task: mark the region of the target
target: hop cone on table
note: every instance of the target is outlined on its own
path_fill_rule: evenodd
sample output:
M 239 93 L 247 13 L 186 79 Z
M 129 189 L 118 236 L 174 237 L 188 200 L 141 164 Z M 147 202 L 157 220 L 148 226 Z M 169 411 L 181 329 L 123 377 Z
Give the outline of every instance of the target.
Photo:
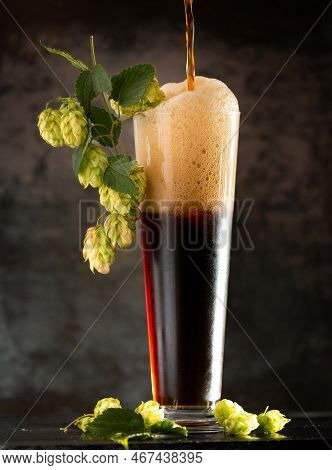
M 92 423 L 93 422 L 95 418 L 94 417 L 84 416 L 83 417 L 78 420 L 77 419 L 76 425 L 78 428 L 84 432 L 86 432 L 88 425 Z
M 130 178 L 136 185 L 138 190 L 138 194 L 134 197 L 137 203 L 141 203 L 144 198 L 146 190 L 146 177 L 145 172 L 143 167 L 139 165 L 135 165 L 132 169 L 130 174 Z
M 64 141 L 62 136 L 61 127 L 61 114 L 59 110 L 55 110 L 51 108 L 47 108 L 43 111 L 42 111 L 38 118 L 38 126 L 41 137 L 48 143 L 54 147 L 60 147 L 64 145 Z
M 77 103 L 73 100 L 69 98 L 64 102 L 60 108 L 61 118 L 61 130 L 62 134 L 65 144 L 72 148 L 77 147 L 82 144 L 85 140 L 88 134 L 88 123 L 83 108 Z
M 100 415 L 105 411 L 108 409 L 113 408 L 121 408 L 121 404 L 119 399 L 110 397 L 111 398 L 106 398 L 99 400 L 95 406 L 94 411 L 94 415 L 95 417 Z
M 115 112 L 125 116 L 132 117 L 136 113 L 143 112 L 160 104 L 165 98 L 165 94 L 160 88 L 157 78 L 155 77 L 148 86 L 142 99 L 136 104 L 127 107 L 119 106 L 117 102 L 113 100 L 110 101 L 111 105 Z
M 142 403 L 135 409 L 136 414 L 141 414 L 144 420 L 144 425 L 148 428 L 159 422 L 163 421 L 164 417 L 164 410 L 160 406 L 158 402 L 150 400 Z
M 99 187 L 103 185 L 103 176 L 107 166 L 108 162 L 106 153 L 102 149 L 95 145 L 89 145 L 79 169 L 78 178 L 83 187 L 85 188 L 89 185 L 95 188 Z
M 217 402 L 215 407 L 213 411 L 215 416 L 215 417 L 220 425 L 221 426 L 223 426 L 223 422 L 233 413 L 240 412 L 244 411 L 242 407 L 238 404 L 237 403 L 227 399 L 223 399 L 223 400 Z
M 266 433 L 274 433 L 278 432 L 283 429 L 286 424 L 292 420 L 287 418 L 278 410 L 269 410 L 268 412 L 266 408 L 265 412 L 258 415 L 259 430 L 260 430 Z
M 257 420 L 257 415 L 243 411 L 239 411 L 233 413 L 229 415 L 229 417 L 224 420 L 222 426 L 225 432 L 230 435 L 239 436 L 247 436 L 260 425 Z
M 105 232 L 104 228 L 100 225 L 96 225 L 95 227 L 91 227 L 87 230 L 86 235 L 84 240 L 83 255 L 85 261 L 89 261 L 90 268 L 93 273 L 95 269 L 100 273 L 103 274 L 108 274 L 110 271 L 110 267 L 114 260 L 115 256 L 115 249 L 111 243 Z
M 131 244 L 135 238 L 136 229 L 135 231 L 135 223 L 134 219 L 131 219 L 128 215 L 124 216 L 115 211 L 108 215 L 106 219 L 104 224 L 105 232 L 110 239 L 113 246 L 118 245 L 121 249 L 126 248 L 131 245 Z
M 119 214 L 124 215 L 128 214 L 131 208 L 131 198 L 129 195 L 120 193 L 116 191 L 110 187 L 104 185 L 99 188 L 100 199 L 100 203 L 106 208 L 106 210 L 110 212 L 117 211 Z

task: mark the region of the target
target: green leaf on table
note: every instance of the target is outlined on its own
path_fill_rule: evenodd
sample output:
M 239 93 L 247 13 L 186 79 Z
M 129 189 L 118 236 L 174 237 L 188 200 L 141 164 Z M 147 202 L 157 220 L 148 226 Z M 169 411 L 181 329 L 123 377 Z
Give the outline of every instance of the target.
M 115 435 L 111 437 L 111 441 L 112 440 L 123 446 L 124 448 L 128 450 L 129 446 L 129 440 L 134 438 L 135 439 L 143 439 L 150 438 L 152 437 L 150 433 L 148 432 L 140 432 L 142 433 L 127 434 L 129 435 L 121 434 Z
M 125 69 L 119 74 L 112 77 L 112 86 L 113 88 L 111 98 L 121 106 L 130 106 L 139 103 L 143 96 L 148 86 L 155 76 L 155 68 L 150 64 L 141 64 Z
M 60 56 L 64 58 L 71 63 L 71 65 L 75 67 L 77 69 L 83 71 L 88 71 L 89 69 L 81 60 L 77 58 L 65 51 L 49 47 L 41 43 L 42 47 L 48 51 L 50 53 Z
M 105 93 L 109 95 L 111 95 L 112 91 L 112 85 L 111 78 L 101 64 L 96 64 L 92 71 L 92 77 L 93 85 L 95 96 L 97 96 L 104 92 Z
M 150 429 L 151 433 L 170 434 L 183 436 L 187 437 L 188 433 L 187 428 L 179 425 L 175 423 L 175 422 L 171 420 L 166 419 L 162 421 L 157 423 L 153 424 Z
M 119 140 L 120 135 L 121 131 L 121 122 L 117 117 L 112 114 L 110 115 L 105 109 L 96 107 L 91 107 L 90 117 L 93 125 L 92 130 L 92 134 L 93 138 L 105 146 L 112 147 L 116 146 Z
M 75 149 L 75 150 L 72 155 L 72 162 L 73 170 L 76 176 L 78 175 L 82 161 L 83 159 L 89 144 L 91 140 L 91 128 L 89 124 L 89 129 L 87 137 L 84 143 Z
M 75 90 L 76 96 L 79 102 L 84 109 L 87 114 L 91 113 L 90 112 L 92 99 L 96 96 L 94 92 L 93 82 L 92 75 L 90 71 L 83 71 L 79 76 L 75 84 Z
M 129 177 L 131 169 L 137 163 L 134 159 L 128 155 L 123 154 L 121 155 L 117 155 L 108 158 L 108 166 L 105 171 L 104 178 L 104 184 L 121 193 L 128 194 L 131 196 L 135 196 L 138 192 L 136 185 Z
M 113 439 L 117 433 L 128 437 L 135 434 L 140 434 L 145 432 L 144 423 L 142 416 L 135 413 L 134 411 L 127 408 L 110 408 L 105 411 L 94 419 L 87 427 L 85 434 L 85 438 L 90 439 Z

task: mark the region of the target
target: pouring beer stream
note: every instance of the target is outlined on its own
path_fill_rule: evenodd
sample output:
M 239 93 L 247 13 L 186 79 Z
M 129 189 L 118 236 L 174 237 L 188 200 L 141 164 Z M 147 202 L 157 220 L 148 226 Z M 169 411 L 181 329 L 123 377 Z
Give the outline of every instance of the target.
M 192 7 L 193 3 L 193 0 L 184 0 L 185 11 L 186 25 L 186 45 L 187 57 L 186 68 L 188 91 L 194 91 L 195 70 L 194 47 L 194 35 L 195 31 L 193 11 Z

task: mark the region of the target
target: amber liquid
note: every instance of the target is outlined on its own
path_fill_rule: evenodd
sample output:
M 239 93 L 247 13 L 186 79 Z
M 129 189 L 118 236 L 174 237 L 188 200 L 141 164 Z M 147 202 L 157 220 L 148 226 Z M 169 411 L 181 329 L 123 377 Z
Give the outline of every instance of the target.
M 166 213 L 142 213 L 141 221 L 144 263 L 149 342 L 153 396 L 161 405 L 190 408 L 211 406 L 221 395 L 225 316 L 228 276 L 230 219 L 221 212 L 205 211 L 188 215 L 177 215 Z
M 186 69 L 188 89 L 190 91 L 194 90 L 195 71 L 194 48 L 194 19 L 193 12 L 192 8 L 193 0 L 184 0 L 185 11 L 186 25 L 186 40 L 187 62 Z

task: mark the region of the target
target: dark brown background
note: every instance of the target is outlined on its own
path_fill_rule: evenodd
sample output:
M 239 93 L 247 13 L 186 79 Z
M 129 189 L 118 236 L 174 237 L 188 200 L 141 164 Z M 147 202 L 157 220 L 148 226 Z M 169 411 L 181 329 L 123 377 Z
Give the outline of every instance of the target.
M 332 10 L 326 13 L 252 112 L 248 113 L 327 4 L 327 0 L 312 2 L 278 0 L 272 3 L 254 0 L 228 2 L 195 0 L 197 73 L 226 81 L 239 99 L 244 123 L 241 130 L 236 198 L 241 202 L 248 198 L 255 200 L 247 225 L 255 250 L 236 250 L 232 254 L 229 306 L 301 405 L 308 411 L 328 411 L 331 407 L 331 299 L 332 295 L 331 214 L 332 141 L 331 86 Z M 140 258 L 139 250 L 121 253 L 109 277 L 93 276 L 82 262 L 79 246 L 79 202 L 83 199 L 96 200 L 96 192 L 82 190 L 72 174 L 70 152 L 48 147 L 38 136 L 36 117 L 47 100 L 65 93 L 6 11 L 1 7 L 1 36 L 0 127 L 1 131 L 0 188 L 1 225 L 0 384 L 1 413 L 24 413 L 44 388 L 99 313 L 118 289 L 129 271 Z M 183 7 L 181 0 L 125 2 L 95 0 L 91 8 L 76 0 L 6 1 L 17 20 L 35 44 L 41 39 L 48 44 L 69 50 L 88 61 L 88 35 L 94 33 L 98 60 L 112 73 L 138 62 L 155 63 L 160 82 L 183 80 L 185 64 Z M 140 265 L 90 334 L 53 382 L 33 413 L 79 413 L 90 408 L 96 399 L 105 396 L 117 396 L 129 406 L 150 397 L 150 388 L 142 269 Z M 292 398 L 276 378 L 236 323 L 228 317 L 224 379 L 224 395 L 238 401 L 250 410 L 260 410 L 268 404 L 286 411 L 300 411 Z M 62 60 L 43 54 L 69 89 L 77 74 Z M 126 146 L 132 151 L 132 135 L 128 128 Z

